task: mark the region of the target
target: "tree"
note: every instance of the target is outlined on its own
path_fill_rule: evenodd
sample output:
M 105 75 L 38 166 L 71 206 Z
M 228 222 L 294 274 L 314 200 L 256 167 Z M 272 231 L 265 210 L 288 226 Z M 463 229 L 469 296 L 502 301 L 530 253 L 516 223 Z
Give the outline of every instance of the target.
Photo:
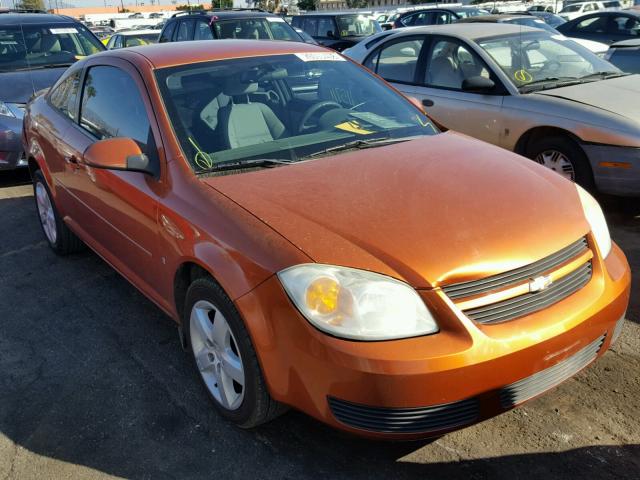
M 297 4 L 297 7 L 301 10 L 307 11 L 311 11 L 316 10 L 316 1 L 314 0 L 299 0 Z
M 22 0 L 16 3 L 16 9 L 35 10 L 45 10 L 44 0 Z
M 346 0 L 347 7 L 350 8 L 363 8 L 367 6 L 367 0 Z
M 204 6 L 201 4 L 197 4 L 199 5 L 180 5 L 176 7 L 176 10 L 180 11 L 197 10 L 204 10 Z
M 212 0 L 211 7 L 211 9 L 218 9 L 233 8 L 233 0 Z

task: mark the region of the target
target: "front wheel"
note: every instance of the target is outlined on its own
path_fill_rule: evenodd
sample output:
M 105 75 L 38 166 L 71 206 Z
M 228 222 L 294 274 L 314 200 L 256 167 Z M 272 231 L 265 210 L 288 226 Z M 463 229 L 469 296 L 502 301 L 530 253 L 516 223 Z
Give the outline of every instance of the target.
M 274 418 L 284 411 L 284 407 L 270 397 L 249 335 L 240 316 L 232 302 L 217 283 L 208 278 L 201 278 L 194 281 L 188 289 L 183 322 L 187 331 L 196 368 L 208 394 L 221 415 L 243 428 L 250 428 L 266 422 Z
M 588 189 L 593 187 L 593 177 L 590 165 L 582 149 L 573 140 L 560 136 L 551 136 L 537 141 L 529 147 L 527 156 L 538 163 L 556 172 L 569 180 L 573 181 Z

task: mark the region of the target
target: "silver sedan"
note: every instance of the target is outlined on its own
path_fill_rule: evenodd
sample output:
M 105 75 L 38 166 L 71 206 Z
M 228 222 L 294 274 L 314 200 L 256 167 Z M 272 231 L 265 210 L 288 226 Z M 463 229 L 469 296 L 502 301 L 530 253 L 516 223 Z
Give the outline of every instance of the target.
M 524 155 L 587 187 L 595 187 L 603 192 L 621 195 L 640 195 L 640 76 L 626 74 L 566 37 L 523 26 L 503 24 L 453 24 L 384 32 L 368 39 L 343 53 L 379 74 L 406 95 L 417 98 L 435 121 L 445 128 L 459 131 Z

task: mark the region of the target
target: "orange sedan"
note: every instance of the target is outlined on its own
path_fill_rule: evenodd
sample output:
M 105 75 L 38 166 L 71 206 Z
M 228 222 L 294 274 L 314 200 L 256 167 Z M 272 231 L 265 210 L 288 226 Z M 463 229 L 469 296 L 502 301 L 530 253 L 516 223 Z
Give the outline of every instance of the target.
M 372 437 L 407 439 L 439 435 L 506 411 L 566 380 L 605 352 L 620 333 L 629 298 L 630 272 L 623 252 L 612 242 L 600 206 L 586 191 L 543 167 L 507 151 L 452 132 L 441 133 L 420 109 L 372 74 L 334 52 L 300 43 L 226 40 L 167 44 L 107 52 L 77 62 L 51 90 L 32 100 L 25 114 L 24 138 L 40 221 L 50 246 L 61 255 L 89 246 L 178 323 L 183 341 L 191 350 L 205 387 L 221 415 L 246 428 L 271 420 L 289 405 L 337 428 Z

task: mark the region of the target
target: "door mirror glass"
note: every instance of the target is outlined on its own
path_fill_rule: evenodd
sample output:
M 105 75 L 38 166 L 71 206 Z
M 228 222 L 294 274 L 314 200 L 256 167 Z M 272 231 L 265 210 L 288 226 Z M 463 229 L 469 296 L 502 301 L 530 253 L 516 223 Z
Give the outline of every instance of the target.
M 84 153 L 83 158 L 85 164 L 92 167 L 111 170 L 134 171 L 145 173 L 152 175 L 155 173 L 151 167 L 149 159 L 141 150 L 137 143 L 133 140 L 129 138 L 116 137 L 98 141 L 90 145 Z
M 476 93 L 487 93 L 494 89 L 495 83 L 491 79 L 480 76 L 472 76 L 463 80 L 462 85 L 462 90 L 467 92 Z

